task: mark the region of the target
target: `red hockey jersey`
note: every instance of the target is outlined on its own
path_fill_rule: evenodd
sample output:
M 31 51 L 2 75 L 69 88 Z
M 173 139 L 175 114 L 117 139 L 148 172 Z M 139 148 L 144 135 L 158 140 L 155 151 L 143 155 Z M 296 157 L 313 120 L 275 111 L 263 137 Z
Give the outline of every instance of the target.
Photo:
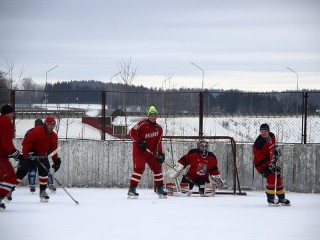
M 260 172 L 270 164 L 270 162 L 274 160 L 274 151 L 276 146 L 276 142 L 275 135 L 271 132 L 269 132 L 270 140 L 271 141 L 269 141 L 265 139 L 260 135 L 258 137 L 255 142 L 253 146 L 253 153 L 254 157 L 253 162 L 258 172 Z
M 133 152 L 140 151 L 139 143 L 142 139 L 146 141 L 147 148 L 153 153 L 162 152 L 162 138 L 163 130 L 161 126 L 155 122 L 155 123 L 150 122 L 148 119 L 144 119 L 136 124 L 130 131 L 130 136 L 133 140 L 134 141 L 133 146 Z
M 26 134 L 26 135 L 22 143 L 23 148 L 22 152 L 24 156 L 28 156 L 30 151 L 36 151 L 39 156 L 46 156 L 52 152 L 53 151 L 57 149 L 58 143 L 58 138 L 57 134 L 53 131 L 50 135 L 44 126 L 37 126 L 33 128 Z M 54 160 L 58 158 L 58 157 L 57 153 L 51 158 Z
M 13 152 L 16 150 L 14 145 L 13 142 L 14 130 L 14 126 L 12 122 L 8 117 L 4 115 L 0 115 L 0 155 L 6 156 L 5 158 L 12 152 Z
M 218 164 L 216 156 L 211 152 L 208 151 L 208 155 L 205 157 L 202 156 L 198 149 L 191 149 L 188 153 L 179 159 L 178 162 L 184 166 L 185 169 L 189 164 L 191 166 L 190 167 L 186 175 L 189 179 L 193 180 L 197 180 L 200 178 L 208 178 L 210 174 L 211 175 L 220 175 L 220 173 L 218 169 Z

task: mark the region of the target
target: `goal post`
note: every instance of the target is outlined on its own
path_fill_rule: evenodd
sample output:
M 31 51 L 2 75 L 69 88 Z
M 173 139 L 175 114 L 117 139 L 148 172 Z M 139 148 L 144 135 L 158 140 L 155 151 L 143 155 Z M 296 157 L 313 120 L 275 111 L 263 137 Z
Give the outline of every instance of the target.
M 241 189 L 238 173 L 237 163 L 236 146 L 236 142 L 232 137 L 228 136 L 163 136 L 163 150 L 166 155 L 166 161 L 171 164 L 176 163 L 183 155 L 187 154 L 190 149 L 197 147 L 197 142 L 201 139 L 206 139 L 209 143 L 209 147 L 208 151 L 212 152 L 217 156 L 219 170 L 222 178 L 227 180 L 227 183 L 225 187 L 216 191 L 216 194 L 224 194 L 243 195 L 247 195 Z M 164 166 L 165 170 L 168 170 L 167 167 Z

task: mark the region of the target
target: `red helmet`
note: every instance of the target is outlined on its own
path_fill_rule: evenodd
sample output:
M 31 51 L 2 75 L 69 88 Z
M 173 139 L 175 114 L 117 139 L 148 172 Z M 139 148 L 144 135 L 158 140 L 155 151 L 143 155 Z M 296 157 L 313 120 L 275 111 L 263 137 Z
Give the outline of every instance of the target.
M 56 121 L 54 117 L 52 116 L 47 116 L 44 121 L 45 124 L 49 123 L 50 124 L 56 124 Z

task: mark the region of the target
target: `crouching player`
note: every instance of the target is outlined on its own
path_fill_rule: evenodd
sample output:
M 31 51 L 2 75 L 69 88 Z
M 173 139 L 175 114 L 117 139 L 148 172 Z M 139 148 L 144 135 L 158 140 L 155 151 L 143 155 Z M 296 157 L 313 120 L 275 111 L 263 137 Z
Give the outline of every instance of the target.
M 200 196 L 214 196 L 216 188 L 223 188 L 224 181 L 220 177 L 220 173 L 218 167 L 218 162 L 216 156 L 212 152 L 208 151 L 208 142 L 202 138 L 198 143 L 196 149 L 192 149 L 185 155 L 180 158 L 173 168 L 167 171 L 167 175 L 172 178 L 176 178 L 182 173 L 185 168 L 186 174 L 183 175 L 181 182 L 182 192 L 184 192 L 185 185 L 188 184 L 189 186 L 189 191 L 188 195 L 190 195 L 194 185 L 198 186 L 199 190 Z M 173 188 L 168 188 L 168 193 Z

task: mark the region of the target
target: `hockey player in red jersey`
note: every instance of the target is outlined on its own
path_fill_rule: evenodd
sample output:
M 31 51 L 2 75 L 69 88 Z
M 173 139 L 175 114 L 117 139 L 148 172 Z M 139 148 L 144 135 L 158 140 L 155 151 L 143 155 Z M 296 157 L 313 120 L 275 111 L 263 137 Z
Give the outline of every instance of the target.
M 215 184 L 219 188 L 223 187 L 223 181 L 220 177 L 220 173 L 218 167 L 218 162 L 216 156 L 212 152 L 208 151 L 208 142 L 202 138 L 198 143 L 197 149 L 192 149 L 185 155 L 181 157 L 175 165 L 173 169 L 170 169 L 167 173 L 168 176 L 174 178 L 178 177 L 184 169 L 188 167 L 187 173 L 182 177 L 181 183 L 188 183 L 190 190 L 196 185 L 199 187 L 199 192 L 201 196 L 207 196 L 204 191 L 205 189 L 205 185 L 211 182 Z
M 48 179 L 48 171 L 50 168 L 49 158 L 46 156 L 58 148 L 58 138 L 57 134 L 53 131 L 56 124 L 56 122 L 53 116 L 47 116 L 44 121 L 44 126 L 36 126 L 27 133 L 22 143 L 23 148 L 22 150 L 23 158 L 20 162 L 17 171 L 17 176 L 19 184 L 21 181 L 27 174 L 31 164 L 31 161 L 37 161 L 34 163 L 38 164 L 38 168 L 40 191 L 39 196 L 41 202 L 46 202 L 50 199 L 46 192 L 47 185 Z M 52 167 L 56 173 L 60 167 L 61 161 L 57 154 L 52 155 L 53 163 Z M 35 159 L 31 156 L 39 156 L 39 159 Z M 45 168 L 42 166 L 44 164 Z
M 283 185 L 281 174 L 281 168 L 277 164 L 277 158 L 280 157 L 280 152 L 276 148 L 276 139 L 274 134 L 270 130 L 268 124 L 262 124 L 260 127 L 260 134 L 255 141 L 253 147 L 253 153 L 254 157 L 253 162 L 256 169 L 262 176 L 266 178 L 266 189 L 267 199 L 269 206 L 280 206 L 278 205 L 290 206 L 290 201 L 285 198 L 285 191 Z M 278 202 L 275 198 L 275 194 L 278 198 Z
M 31 162 L 28 173 L 28 181 L 30 189 L 30 193 L 31 191 L 32 193 L 36 191 L 36 177 L 38 169 L 38 162 L 36 161 L 31 161 Z M 51 173 L 49 173 L 48 176 L 48 188 L 52 191 L 56 191 L 56 188 L 54 184 L 53 177 Z M 35 122 L 35 127 L 38 126 L 44 126 L 44 121 L 43 123 L 42 119 L 36 119 Z M 31 130 L 28 130 L 26 134 L 29 134 L 27 133 Z
M 1 109 L 0 124 L 0 211 L 2 211 L 6 208 L 4 203 L 1 201 L 13 190 L 17 183 L 16 175 L 14 169 L 9 161 L 9 158 L 13 158 L 17 160 L 21 156 L 19 151 L 15 147 L 13 143 L 14 126 L 12 122 L 14 115 L 14 109 L 9 105 L 3 105 Z
M 154 181 L 156 186 L 157 192 L 160 198 L 166 198 L 167 194 L 164 189 L 162 168 L 162 164 L 164 160 L 165 156 L 162 152 L 162 136 L 163 130 L 161 126 L 156 122 L 158 113 L 155 107 L 151 106 L 148 112 L 148 118 L 145 119 L 139 122 L 130 130 L 129 134 L 133 141 L 133 172 L 130 181 L 129 189 L 128 194 L 128 198 L 136 198 L 140 195 L 135 191 L 145 170 L 145 164 L 147 164 L 154 173 Z

